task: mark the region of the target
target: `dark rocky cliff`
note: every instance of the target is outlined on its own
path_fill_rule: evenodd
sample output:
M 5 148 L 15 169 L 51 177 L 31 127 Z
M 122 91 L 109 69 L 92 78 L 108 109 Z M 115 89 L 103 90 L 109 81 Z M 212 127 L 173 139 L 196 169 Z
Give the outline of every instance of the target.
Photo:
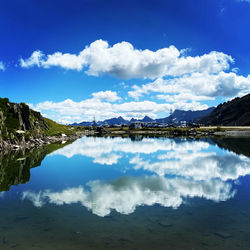
M 238 97 L 232 100 L 225 103 L 219 105 L 214 109 L 212 113 L 206 116 L 200 120 L 200 123 L 202 123 L 206 125 L 214 125 L 218 126 L 222 125 L 227 126 L 250 126 L 250 94 L 247 95 L 240 98 L 238 98 Z
M 31 145 L 40 144 L 48 144 L 46 143 L 62 140 L 62 134 L 64 134 L 64 140 L 73 139 L 72 137 L 78 135 L 76 134 L 81 133 L 80 129 L 75 127 L 73 129 L 69 126 L 59 124 L 49 119 L 43 117 L 40 113 L 29 108 L 28 104 L 22 103 L 14 103 L 10 102 L 8 98 L 0 98 L 0 150 L 9 146 L 10 145 L 27 145 L 28 141 Z
M 29 138 L 27 137 L 38 137 L 44 134 L 49 127 L 45 119 L 41 115 L 40 113 L 33 110 L 29 108 L 29 106 L 24 103 L 16 104 L 18 103 L 12 103 L 6 98 L 0 98 L 0 141 L 5 141 L 24 140 Z

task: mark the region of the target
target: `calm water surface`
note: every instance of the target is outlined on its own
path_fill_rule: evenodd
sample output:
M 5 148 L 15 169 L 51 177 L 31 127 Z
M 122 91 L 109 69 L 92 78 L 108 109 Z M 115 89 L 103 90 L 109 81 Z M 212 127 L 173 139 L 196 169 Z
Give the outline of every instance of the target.
M 67 145 L 51 145 L 45 148 L 0 155 L 0 249 L 182 249 L 186 250 L 211 249 L 250 249 L 250 138 L 202 139 L 198 140 L 182 138 L 175 139 L 163 138 L 113 138 L 85 137 Z

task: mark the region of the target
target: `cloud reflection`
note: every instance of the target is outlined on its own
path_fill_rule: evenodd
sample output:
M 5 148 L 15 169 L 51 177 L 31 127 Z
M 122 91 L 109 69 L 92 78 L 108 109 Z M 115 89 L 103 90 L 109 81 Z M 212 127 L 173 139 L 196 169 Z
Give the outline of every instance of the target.
M 130 139 L 116 138 L 103 138 L 85 137 L 69 145 L 52 153 L 51 155 L 62 155 L 69 158 L 75 155 L 80 155 L 93 158 L 93 163 L 111 165 L 118 164 L 120 159 L 125 158 L 128 164 L 118 165 L 121 171 L 131 169 L 136 170 L 140 170 L 141 177 L 131 177 L 133 176 L 122 177 L 112 181 L 91 180 L 86 185 L 82 186 L 67 188 L 57 192 L 49 190 L 43 191 L 38 193 L 30 191 L 23 192 L 22 199 L 29 199 L 35 206 L 40 207 L 48 203 L 58 205 L 80 203 L 95 214 L 99 216 L 106 216 L 113 210 L 123 214 L 129 214 L 135 211 L 138 206 L 159 204 L 165 207 L 178 208 L 188 198 L 198 197 L 217 202 L 225 201 L 235 196 L 236 190 L 233 189 L 233 183 L 237 184 L 238 178 L 245 175 L 250 174 L 250 159 L 242 155 L 237 155 L 233 153 L 219 148 L 209 142 L 200 140 L 170 139 L 157 139 L 147 138 L 140 141 L 131 141 Z
M 35 206 L 40 207 L 48 203 L 59 205 L 68 204 L 79 203 L 97 215 L 102 217 L 110 214 L 111 210 L 114 210 L 122 214 L 129 214 L 134 212 L 137 206 L 159 204 L 165 207 L 177 208 L 184 202 L 186 198 L 199 197 L 218 202 L 227 200 L 234 196 L 235 192 L 232 189 L 232 184 L 223 182 L 219 180 L 199 181 L 190 180 L 179 178 L 168 179 L 163 177 L 153 176 L 146 176 L 142 177 L 123 177 L 111 182 L 106 182 L 98 180 L 88 182 L 89 191 L 85 188 L 81 186 L 74 188 L 70 188 L 57 192 L 48 191 L 36 193 L 29 191 L 22 192 L 22 200 L 27 199 L 32 201 Z
M 70 158 L 76 155 L 81 155 L 92 158 L 94 163 L 110 165 L 117 164 L 120 159 L 130 154 L 128 166 L 137 170 L 139 169 L 149 171 L 160 176 L 169 175 L 175 175 L 187 178 L 192 178 L 196 180 L 203 180 L 215 178 L 219 178 L 224 181 L 229 180 L 235 180 L 250 173 L 250 159 L 242 155 L 238 155 L 228 151 L 217 148 L 205 141 L 199 140 L 183 140 L 145 138 L 141 141 L 132 141 L 128 138 L 105 138 L 85 137 L 71 144 L 52 153 L 51 155 L 61 155 Z
M 155 173 L 160 176 L 169 175 L 181 176 L 187 178 L 191 178 L 195 180 L 204 180 L 209 179 L 218 178 L 224 181 L 231 180 L 237 180 L 240 176 L 244 176 L 250 174 L 250 159 L 244 156 L 239 156 L 235 154 L 218 155 L 214 152 L 208 153 L 204 152 L 196 153 L 183 152 L 182 154 L 176 154 L 176 152 L 170 152 L 165 155 L 165 157 L 162 156 L 158 157 L 158 161 L 154 161 L 142 158 L 138 155 L 130 159 L 130 164 L 132 164 L 136 170 L 141 169 L 149 171 Z

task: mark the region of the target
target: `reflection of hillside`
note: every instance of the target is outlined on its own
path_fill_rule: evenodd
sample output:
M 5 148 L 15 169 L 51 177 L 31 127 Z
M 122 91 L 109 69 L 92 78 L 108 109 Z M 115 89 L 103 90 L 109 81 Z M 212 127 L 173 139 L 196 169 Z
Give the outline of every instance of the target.
M 0 191 L 8 191 L 12 185 L 16 185 L 25 183 L 29 181 L 30 177 L 30 169 L 41 165 L 42 160 L 44 159 L 46 155 L 66 145 L 58 144 L 52 144 L 42 148 L 38 148 L 34 149 L 17 151 L 18 152 L 12 151 L 4 154 L 0 154 Z
M 237 154 L 242 154 L 248 157 L 250 157 L 250 138 L 238 138 L 230 137 L 232 138 L 227 137 L 229 138 L 213 138 L 212 140 L 221 148 L 223 148 L 233 152 Z

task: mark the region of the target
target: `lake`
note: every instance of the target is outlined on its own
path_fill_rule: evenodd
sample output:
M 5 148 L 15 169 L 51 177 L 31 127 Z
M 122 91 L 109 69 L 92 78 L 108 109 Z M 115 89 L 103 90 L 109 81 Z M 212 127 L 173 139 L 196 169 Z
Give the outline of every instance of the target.
M 146 138 L 137 136 L 130 138 L 83 137 L 70 144 L 51 145 L 38 149 L 20 151 L 16 153 L 10 152 L 0 156 L 0 249 L 168 249 L 182 249 L 186 250 L 207 249 L 250 249 L 250 138 L 207 138 L 201 139 L 179 138 Z

